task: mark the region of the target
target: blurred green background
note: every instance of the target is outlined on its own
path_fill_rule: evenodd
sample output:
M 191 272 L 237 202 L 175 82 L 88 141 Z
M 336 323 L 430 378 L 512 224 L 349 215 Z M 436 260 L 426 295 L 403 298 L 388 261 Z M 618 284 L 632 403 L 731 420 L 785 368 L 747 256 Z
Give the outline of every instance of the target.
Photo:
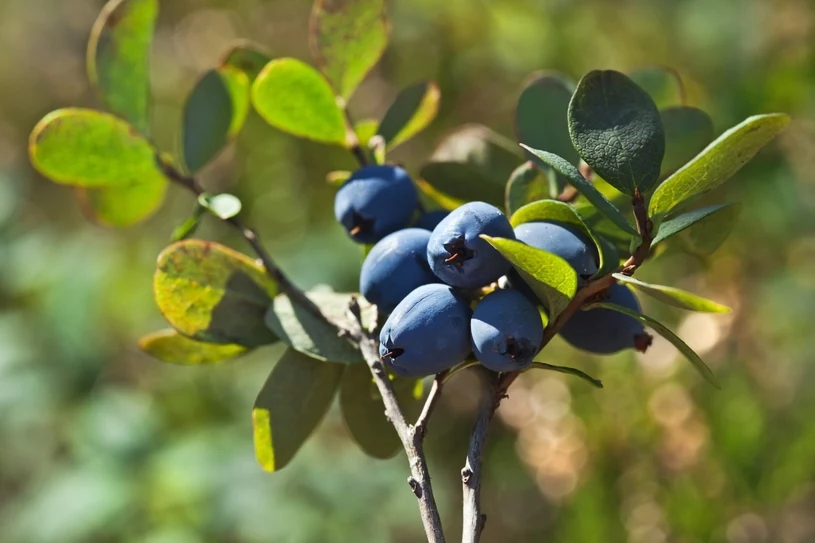
M 415 172 L 444 132 L 464 122 L 481 122 L 511 137 L 514 105 L 526 74 L 547 67 L 578 77 L 592 68 L 630 69 L 655 63 L 676 67 L 688 86 L 689 102 L 710 112 L 720 132 L 752 114 L 782 110 L 797 118 L 786 134 L 710 198 L 744 203 L 734 234 L 712 258 L 704 261 L 670 250 L 643 269 L 642 278 L 686 288 L 734 307 L 732 315 L 688 314 L 644 301 L 646 312 L 671 324 L 711 365 L 724 387 L 717 393 L 662 339 L 644 356 L 586 357 L 555 341 L 543 360 L 582 368 L 604 381 L 605 390 L 539 371 L 523 375 L 500 410 L 487 447 L 484 510 L 488 513 L 484 542 L 815 542 L 815 373 L 811 324 L 815 319 L 815 180 L 815 6 L 810 0 L 393 0 L 393 40 L 381 64 L 351 99 L 356 118 L 379 117 L 401 87 L 424 78 L 435 78 L 442 89 L 441 113 L 431 128 L 391 156 Z M 87 222 L 68 189 L 37 177 L 27 163 L 26 140 L 33 125 L 48 111 L 70 105 L 100 107 L 83 71 L 86 41 L 102 0 L 3 0 L 0 4 L 0 224 L 0 539 L 3 543 L 100 542 L 411 542 L 423 540 L 403 454 L 387 462 L 368 459 L 352 444 L 335 408 L 290 466 L 276 475 L 265 474 L 254 461 L 250 414 L 253 399 L 280 351 L 269 347 L 230 364 L 197 368 L 166 366 L 138 352 L 137 337 L 165 326 L 151 296 L 155 257 L 194 202 L 175 187 L 161 211 L 141 226 L 117 232 Z M 354 290 L 362 253 L 332 220 L 333 189 L 324 182 L 326 171 L 354 167 L 346 153 L 275 132 L 253 116 L 240 140 L 201 176 L 207 188 L 239 194 L 272 253 L 303 288 L 326 282 L 339 290 Z M 306 33 L 310 4 L 307 0 L 165 0 L 153 55 L 154 135 L 159 146 L 174 150 L 182 102 L 194 83 L 238 37 L 255 40 L 275 55 L 310 59 Z M 455 540 L 460 529 L 460 474 L 475 404 L 475 380 L 465 372 L 450 383 L 428 437 L 430 464 L 449 538 Z M 228 230 L 211 220 L 198 234 L 247 250 Z

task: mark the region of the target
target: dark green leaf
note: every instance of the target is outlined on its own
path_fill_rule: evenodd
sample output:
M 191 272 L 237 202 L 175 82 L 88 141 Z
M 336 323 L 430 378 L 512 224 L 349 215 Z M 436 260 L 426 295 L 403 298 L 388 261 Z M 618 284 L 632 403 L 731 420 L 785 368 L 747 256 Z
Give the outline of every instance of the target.
M 154 282 L 154 293 L 158 307 L 169 323 L 182 334 L 196 340 L 215 343 L 230 343 L 254 347 L 277 341 L 277 337 L 264 325 L 264 317 L 277 291 L 277 285 L 254 260 L 217 243 L 198 240 L 185 240 L 169 246 L 159 255 Z
M 420 179 L 444 195 L 444 199 L 439 202 L 446 207 L 454 208 L 468 201 L 483 201 L 501 207 L 504 197 L 504 188 L 485 175 L 483 171 L 469 164 L 454 162 L 431 162 L 424 165 L 420 171 Z M 445 205 L 445 201 L 453 203 Z
M 149 131 L 149 110 L 150 94 L 149 65 L 150 51 L 159 5 L 158 0 L 112 0 L 106 4 L 93 27 L 88 47 L 87 58 L 88 71 L 91 82 L 97 86 L 108 109 L 128 121 L 138 130 L 145 134 Z
M 578 369 L 570 367 L 554 365 L 549 364 L 537 361 L 533 361 L 531 365 L 526 369 L 539 369 L 553 371 L 578 377 L 586 381 L 596 388 L 602 389 L 603 387 L 602 381 L 593 377 Z
M 567 118 L 569 103 L 575 87 L 574 83 L 565 76 L 557 73 L 534 74 L 526 85 L 518 100 L 515 115 L 515 123 L 517 139 L 531 148 L 544 150 L 555 154 L 576 165 L 580 159 L 570 139 Z
M 110 114 L 84 109 L 70 108 L 55 111 L 45 116 L 35 127 L 30 137 L 29 150 L 32 164 L 40 173 L 56 182 L 84 187 L 96 187 L 125 188 L 144 183 L 161 184 L 166 180 L 156 163 L 156 152 L 152 145 L 126 122 Z
M 304 62 L 291 58 L 284 58 L 271 61 L 259 74 L 252 87 L 252 102 L 259 115 L 272 126 L 300 137 L 311 139 L 315 141 L 342 146 L 346 145 L 346 125 L 343 110 L 338 104 L 330 85 L 319 72 Z
M 664 325 L 653 319 L 638 312 L 616 304 L 605 302 L 601 303 L 594 303 L 588 306 L 588 310 L 599 308 L 604 308 L 614 310 L 632 317 L 642 322 L 661 335 L 675 346 L 693 365 L 702 376 L 712 385 L 718 389 L 722 388 L 713 373 L 695 352 L 684 342 Z
M 677 288 L 660 285 L 656 285 L 645 283 L 634 278 L 616 272 L 613 277 L 619 281 L 624 283 L 662 302 L 672 306 L 693 311 L 716 313 L 723 313 L 730 312 L 730 308 Z
M 513 266 L 548 310 L 548 316 L 551 322 L 567 305 L 577 290 L 577 275 L 574 269 L 563 259 L 551 253 L 531 247 L 519 241 L 482 235 L 481 237 L 487 241 L 503 255 Z
M 639 86 L 648 93 L 660 109 L 676 105 L 684 105 L 685 101 L 685 90 L 684 85 L 678 73 L 672 68 L 660 66 L 651 66 L 638 69 L 629 74 L 629 77 Z
M 741 210 L 741 204 L 729 204 L 718 212 L 708 215 L 697 222 L 692 227 L 682 232 L 679 239 L 683 242 L 684 249 L 688 252 L 703 257 L 709 256 L 718 249 L 731 233 Z
M 316 0 L 311 16 L 310 35 L 313 48 L 321 69 L 333 86 L 339 96 L 347 100 L 367 74 L 376 64 L 387 46 L 389 29 L 384 0 Z
M 643 195 L 653 188 L 659 178 L 661 164 L 665 149 L 665 137 L 658 109 L 649 95 L 626 76 L 618 71 L 591 71 L 581 79 L 569 105 L 568 117 L 571 139 L 580 156 L 607 182 L 625 194 L 633 195 L 636 190 Z
M 201 365 L 212 364 L 235 358 L 246 353 L 249 349 L 241 345 L 208 343 L 190 339 L 173 330 L 162 330 L 143 337 L 139 340 L 139 348 L 146 353 L 164 362 L 182 365 Z
M 725 132 L 694 158 L 659 186 L 649 203 L 649 214 L 656 222 L 678 206 L 689 202 L 721 185 L 748 162 L 789 124 L 790 118 L 783 114 L 768 114 L 751 117 Z
M 548 198 L 550 190 L 549 182 L 542 170 L 530 162 L 527 161 L 513 171 L 506 185 L 505 194 L 505 208 L 508 215 L 512 215 L 520 208 L 532 202 Z M 547 168 L 547 173 L 553 171 Z
M 280 470 L 288 464 L 328 411 L 340 382 L 345 366 L 317 361 L 289 348 L 274 367 L 257 398 L 252 411 L 255 450 L 257 459 L 264 470 L 272 472 Z
M 720 204 L 718 205 L 713 205 L 687 212 L 662 222 L 658 228 L 657 234 L 652 242 L 653 245 L 666 240 L 680 232 L 714 214 L 733 206 L 735 204 Z
M 548 152 L 530 148 L 521 144 L 531 155 L 533 160 L 545 167 L 550 167 L 566 178 L 578 192 L 582 195 L 601 213 L 607 217 L 620 229 L 633 235 L 638 235 L 636 229 L 630 224 L 616 207 L 586 179 L 582 175 L 576 167 L 561 157 Z
M 391 149 L 408 140 L 425 128 L 435 117 L 437 113 L 441 96 L 440 91 L 436 83 L 432 81 L 424 81 L 410 86 L 402 90 L 387 111 L 378 129 L 377 133 L 384 138 L 387 148 Z
M 199 205 L 208 210 L 218 217 L 224 220 L 234 217 L 241 211 L 241 201 L 233 195 L 224 193 L 225 194 L 212 195 L 205 193 L 200 195 L 198 199 Z
M 262 70 L 272 59 L 270 55 L 264 52 L 260 46 L 247 42 L 234 45 L 224 56 L 221 63 L 221 67 L 229 66 L 235 68 L 244 73 L 249 79 L 250 83 L 254 81 Z
M 713 140 L 714 134 L 713 122 L 705 112 L 696 108 L 684 106 L 663 109 L 660 113 L 665 133 L 666 147 L 661 169 L 660 177 L 664 178 L 671 174 L 697 155 L 701 151 Z

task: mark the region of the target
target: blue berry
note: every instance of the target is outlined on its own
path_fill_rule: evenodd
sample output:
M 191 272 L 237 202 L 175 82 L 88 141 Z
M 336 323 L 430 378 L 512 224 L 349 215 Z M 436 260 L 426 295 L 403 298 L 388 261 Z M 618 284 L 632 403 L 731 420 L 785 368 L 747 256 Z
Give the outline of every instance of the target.
M 476 306 L 470 325 L 471 337 L 474 354 L 482 364 L 493 371 L 504 372 L 519 370 L 528 366 L 540 349 L 543 337 L 543 329 L 540 315 L 536 307 L 520 292 L 513 290 L 496 290 L 483 298 Z

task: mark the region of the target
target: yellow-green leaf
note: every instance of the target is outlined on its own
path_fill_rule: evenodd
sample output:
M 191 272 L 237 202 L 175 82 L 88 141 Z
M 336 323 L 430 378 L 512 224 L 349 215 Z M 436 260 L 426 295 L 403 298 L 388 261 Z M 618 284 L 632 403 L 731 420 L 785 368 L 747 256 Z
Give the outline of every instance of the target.
M 245 346 L 231 344 L 220 344 L 197 341 L 186 337 L 173 330 L 161 330 L 142 337 L 139 341 L 139 348 L 146 353 L 166 363 L 182 365 L 201 365 L 212 364 L 235 358 L 244 354 L 249 351 Z
M 388 109 L 376 132 L 384 138 L 388 149 L 392 149 L 411 138 L 428 126 L 435 117 L 437 113 L 441 96 L 438 85 L 432 81 L 423 81 L 410 86 L 402 90 Z
M 263 469 L 270 472 L 278 471 L 288 464 L 328 411 L 343 374 L 344 366 L 315 360 L 288 348 L 273 369 L 257 397 L 252 412 L 253 429 L 256 457 Z
M 620 273 L 614 273 L 612 277 L 662 302 L 672 306 L 693 311 L 716 313 L 723 313 L 730 312 L 730 308 L 680 289 L 661 285 L 655 285 L 646 283 Z
M 155 176 L 147 178 L 142 182 L 123 187 L 118 187 L 98 189 L 76 188 L 77 199 L 81 208 L 87 217 L 101 225 L 115 227 L 125 227 L 134 225 L 151 216 L 160 207 L 163 202 L 168 183 L 164 177 Z
M 242 42 L 233 46 L 224 56 L 221 62 L 221 67 L 229 66 L 237 69 L 246 74 L 250 82 L 254 81 L 262 70 L 272 59 L 270 55 L 263 51 L 261 47 L 255 44 L 248 42 Z

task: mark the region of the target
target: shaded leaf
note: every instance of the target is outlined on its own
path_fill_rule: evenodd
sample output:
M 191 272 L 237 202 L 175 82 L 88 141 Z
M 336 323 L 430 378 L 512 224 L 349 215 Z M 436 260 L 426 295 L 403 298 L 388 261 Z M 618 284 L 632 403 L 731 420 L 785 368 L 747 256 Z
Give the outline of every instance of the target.
M 270 374 L 258 395 L 252 411 L 253 430 L 256 457 L 263 469 L 271 472 L 280 470 L 288 464 L 321 421 L 329 409 L 345 368 L 341 365 L 317 361 L 291 349 L 287 349 Z
M 533 361 L 531 365 L 524 371 L 531 369 L 539 369 L 557 372 L 574 376 L 579 377 L 593 386 L 600 389 L 604 388 L 601 380 L 597 379 L 578 369 L 570 367 L 554 365 L 537 361 Z
M 539 73 L 532 76 L 525 85 L 518 100 L 515 113 L 515 128 L 518 141 L 534 149 L 541 149 L 555 154 L 576 165 L 580 159 L 570 139 L 567 118 L 569 103 L 575 88 L 574 82 L 564 75 L 556 73 Z
M 683 341 L 665 326 L 654 319 L 638 312 L 616 304 L 605 302 L 599 302 L 588 305 L 587 310 L 603 308 L 614 310 L 632 317 L 642 322 L 661 335 L 675 346 L 693 365 L 704 378 L 717 389 L 721 388 L 720 384 L 713 373 L 695 352 Z
M 619 281 L 624 283 L 662 302 L 672 306 L 693 311 L 716 313 L 723 313 L 730 312 L 730 308 L 677 288 L 660 285 L 655 285 L 646 283 L 620 273 L 614 273 L 613 277 Z
M 229 65 L 215 70 L 210 70 L 200 79 L 187 99 L 184 106 L 182 130 L 182 150 L 187 170 L 195 174 L 220 152 L 230 140 L 237 136 L 243 126 L 249 111 L 249 79 L 246 74 Z
M 721 185 L 757 154 L 759 150 L 777 136 L 790 123 L 790 118 L 783 114 L 768 114 L 750 117 L 738 125 L 728 130 L 709 145 L 691 161 L 677 171 L 658 187 L 649 204 L 649 214 L 656 222 L 676 207 L 689 202 Z
M 527 161 L 513 171 L 506 185 L 505 192 L 505 208 L 508 215 L 512 215 L 522 207 L 530 203 L 550 197 L 550 183 L 542 169 Z M 553 171 L 548 168 L 547 173 Z
M 715 252 L 724 242 L 731 233 L 740 213 L 742 206 L 738 203 L 725 206 L 718 212 L 708 215 L 680 234 L 680 239 L 686 251 L 702 257 L 708 256 Z
M 361 362 L 362 355 L 354 344 L 339 336 L 337 329 L 298 304 L 293 304 L 287 296 L 281 295 L 275 299 L 265 318 L 267 326 L 284 342 L 296 350 L 304 353 L 315 359 L 347 364 Z M 326 315 L 338 320 L 347 319 L 346 314 L 352 294 L 314 291 L 306 294 L 321 310 Z M 370 311 L 372 306 L 364 304 L 360 301 L 366 316 Z
M 199 205 L 212 213 L 218 217 L 224 220 L 231 218 L 237 215 L 241 210 L 242 205 L 240 200 L 233 195 L 224 193 L 222 194 L 214 195 L 203 193 L 198 198 Z
M 277 337 L 264 325 L 264 317 L 277 291 L 277 285 L 255 261 L 244 255 L 216 243 L 193 239 L 179 242 L 169 246 L 159 255 L 154 280 L 154 293 L 159 309 L 170 324 L 182 334 L 196 340 L 217 343 L 233 343 L 250 347 L 255 347 L 277 341 Z
M 32 165 L 43 175 L 58 183 L 87 187 L 108 187 L 123 188 L 145 183 L 161 184 L 165 177 L 156 164 L 156 152 L 150 143 L 126 122 L 113 115 L 86 109 L 69 108 L 55 111 L 45 116 L 35 127 L 30 137 L 29 150 Z
M 375 66 L 387 46 L 389 34 L 389 26 L 386 15 L 384 0 L 316 0 L 311 14 L 310 31 L 311 44 L 321 69 L 331 83 L 338 95 L 347 100 L 371 69 Z
M 346 127 L 343 109 L 338 105 L 332 89 L 324 77 L 316 70 L 304 62 L 291 58 L 283 58 L 271 61 L 260 73 L 252 86 L 252 102 L 259 115 L 272 126 L 297 136 L 320 142 L 344 146 L 346 142 Z
M 438 86 L 434 81 L 424 81 L 412 85 L 402 90 L 388 109 L 376 132 L 384 138 L 388 149 L 392 149 L 411 138 L 428 126 L 437 114 L 441 96 Z
M 633 195 L 635 191 L 645 194 L 654 186 L 659 178 L 661 164 L 665 149 L 665 137 L 658 109 L 649 95 L 626 76 L 618 71 L 591 71 L 580 80 L 570 103 L 568 113 L 569 130 L 573 144 L 582 159 L 607 182 L 625 194 Z
M 138 345 L 141 350 L 157 359 L 167 363 L 183 365 L 201 365 L 212 364 L 235 358 L 249 351 L 246 347 L 239 345 L 210 343 L 193 340 L 184 336 L 173 330 L 162 330 L 146 335 L 140 339 Z
M 713 205 L 687 212 L 662 222 L 658 228 L 657 234 L 653 240 L 652 245 L 662 242 L 712 215 L 730 207 L 735 204 L 721 204 L 717 205 Z
M 442 194 L 446 199 L 453 203 L 444 206 L 451 209 L 469 201 L 483 201 L 501 207 L 504 197 L 504 187 L 486 176 L 483 171 L 470 164 L 454 162 L 431 162 L 424 165 L 420 171 L 420 178 Z M 438 203 L 444 204 L 443 200 Z
M 168 182 L 161 176 L 152 176 L 146 178 L 141 182 L 122 187 L 116 187 L 97 189 L 76 188 L 77 200 L 82 210 L 88 218 L 101 225 L 115 227 L 125 227 L 134 225 L 149 217 L 158 210 L 163 202 Z
M 221 67 L 230 66 L 244 73 L 249 79 L 250 83 L 254 81 L 262 70 L 272 59 L 270 55 L 263 51 L 262 46 L 248 42 L 242 42 L 233 46 L 224 56 L 221 62 Z
M 574 188 L 590 202 L 598 211 L 604 215 L 619 228 L 628 233 L 637 236 L 638 232 L 625 218 L 619 210 L 600 193 L 592 183 L 585 179 L 576 167 L 561 157 L 545 151 L 537 150 L 521 144 L 532 156 L 534 161 L 546 167 L 550 167 L 566 178 Z
M 629 76 L 635 83 L 649 94 L 659 109 L 677 105 L 684 105 L 685 101 L 685 90 L 684 85 L 677 71 L 671 68 L 662 66 L 651 66 L 638 69 L 630 73 Z
M 548 316 L 550 321 L 556 317 L 567 305 L 577 290 L 577 275 L 574 269 L 563 259 L 551 253 L 531 247 L 518 241 L 481 235 L 487 241 L 507 259 L 521 276 L 548 310 Z
M 660 177 L 664 178 L 671 174 L 693 158 L 713 140 L 714 134 L 713 122 L 705 112 L 696 108 L 684 106 L 663 109 L 660 113 L 665 133 L 666 147 L 661 169 Z
M 150 49 L 159 8 L 159 0 L 111 0 L 106 4 L 92 28 L 87 54 L 87 67 L 90 80 L 99 90 L 108 109 L 126 120 L 145 135 L 149 132 L 149 113 L 150 91 L 149 67 Z

